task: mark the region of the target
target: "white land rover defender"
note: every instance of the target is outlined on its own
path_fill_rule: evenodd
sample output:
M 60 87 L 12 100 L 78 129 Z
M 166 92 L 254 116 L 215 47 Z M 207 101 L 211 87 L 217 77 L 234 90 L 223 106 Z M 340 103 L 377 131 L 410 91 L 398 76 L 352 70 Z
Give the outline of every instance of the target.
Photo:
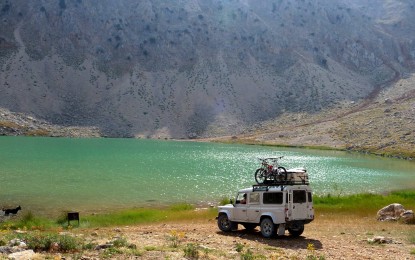
M 243 225 L 246 229 L 251 230 L 259 226 L 263 236 L 268 238 L 274 235 L 284 235 L 286 229 L 293 236 L 300 236 L 304 230 L 304 224 L 310 223 L 314 218 L 314 211 L 312 197 L 312 190 L 308 184 L 308 174 L 306 181 L 304 180 L 305 170 L 299 173 L 294 171 L 286 170 L 290 178 L 285 177 L 285 180 L 289 179 L 292 180 L 299 174 L 303 176 L 300 182 L 292 181 L 264 183 L 259 185 L 254 185 L 250 188 L 243 189 L 238 192 L 234 203 L 218 207 L 218 214 L 217 221 L 219 229 L 225 232 L 237 230 L 239 224 Z

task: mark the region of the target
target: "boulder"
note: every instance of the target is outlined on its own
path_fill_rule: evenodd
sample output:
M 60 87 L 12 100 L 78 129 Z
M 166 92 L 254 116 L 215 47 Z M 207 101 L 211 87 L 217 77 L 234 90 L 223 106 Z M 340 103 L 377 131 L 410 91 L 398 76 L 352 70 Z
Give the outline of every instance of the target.
M 409 224 L 415 224 L 415 216 L 413 211 L 411 210 L 407 210 L 403 212 L 400 217 L 401 217 L 401 219 L 404 223 Z
M 412 223 L 415 221 L 414 216 L 414 214 L 412 210 L 405 210 L 403 206 L 401 204 L 395 203 L 384 207 L 377 212 L 377 220 L 382 221 L 396 221 L 401 220 L 405 223 Z
M 33 259 L 35 258 L 37 254 L 32 250 L 24 250 L 26 251 L 16 252 L 8 255 L 9 260 L 10 259 Z
M 405 212 L 405 211 L 404 207 L 401 204 L 395 203 L 387 206 L 386 206 L 377 212 L 377 220 L 382 221 L 394 221 L 398 220 L 403 212 Z

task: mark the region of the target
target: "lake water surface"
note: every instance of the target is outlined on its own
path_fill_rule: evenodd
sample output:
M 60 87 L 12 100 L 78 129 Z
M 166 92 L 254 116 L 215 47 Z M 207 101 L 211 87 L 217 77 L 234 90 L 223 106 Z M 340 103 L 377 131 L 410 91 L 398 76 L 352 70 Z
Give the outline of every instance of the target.
M 178 203 L 193 203 L 198 204 L 217 203 L 221 198 L 233 196 L 238 189 L 251 186 L 255 182 L 253 174 L 260 164 L 258 157 L 286 156 L 280 163 L 287 168 L 305 167 L 309 173 L 310 183 L 316 194 L 347 194 L 367 192 L 378 193 L 401 189 L 415 188 L 415 162 L 334 151 L 326 151 L 257 146 L 191 142 L 127 139 L 84 139 L 16 137 L 0 137 L 0 207 L 21 205 L 24 209 L 40 212 L 67 210 L 88 211 L 109 211 L 115 209 L 151 206 L 163 206 Z

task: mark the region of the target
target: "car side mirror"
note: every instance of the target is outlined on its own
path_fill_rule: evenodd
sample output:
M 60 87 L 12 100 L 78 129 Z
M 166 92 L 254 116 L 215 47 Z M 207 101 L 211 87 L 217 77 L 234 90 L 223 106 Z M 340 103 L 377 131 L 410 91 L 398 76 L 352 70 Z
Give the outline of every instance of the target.
M 230 203 L 233 204 L 234 204 L 233 199 L 230 199 Z

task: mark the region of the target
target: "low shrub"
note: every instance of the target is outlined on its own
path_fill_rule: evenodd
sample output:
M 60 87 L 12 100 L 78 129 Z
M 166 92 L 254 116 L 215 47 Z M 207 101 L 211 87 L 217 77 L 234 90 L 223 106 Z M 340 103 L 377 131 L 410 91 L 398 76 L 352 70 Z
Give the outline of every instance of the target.
M 117 237 L 119 238 L 114 238 L 116 239 L 112 240 L 112 242 L 115 248 L 116 247 L 127 247 L 129 245 L 127 239 L 126 239 L 122 237 Z
M 237 243 L 235 247 L 235 250 L 238 252 L 242 252 L 244 247 L 244 245 L 240 243 Z
M 190 243 L 186 245 L 187 246 L 183 249 L 184 251 L 184 256 L 188 258 L 194 259 L 198 259 L 199 258 L 199 254 L 198 245 L 197 245 L 193 243 Z
M 63 235 L 52 233 L 39 233 L 31 233 L 21 234 L 19 238 L 27 244 L 28 248 L 33 250 L 37 252 L 42 251 L 48 251 L 69 252 L 74 252 L 82 249 L 83 241 L 80 241 L 80 239 L 73 237 L 69 235 Z
M 255 258 L 252 251 L 249 249 L 247 249 L 245 253 L 241 254 L 241 260 L 253 260 Z
M 228 198 L 222 198 L 220 202 L 219 201 L 219 205 L 224 205 L 231 204 L 231 200 Z
M 178 247 L 181 242 L 181 240 L 185 237 L 185 233 L 183 232 L 178 232 L 174 230 L 171 230 L 169 236 L 167 236 L 167 240 L 169 241 L 171 247 L 176 248 Z

